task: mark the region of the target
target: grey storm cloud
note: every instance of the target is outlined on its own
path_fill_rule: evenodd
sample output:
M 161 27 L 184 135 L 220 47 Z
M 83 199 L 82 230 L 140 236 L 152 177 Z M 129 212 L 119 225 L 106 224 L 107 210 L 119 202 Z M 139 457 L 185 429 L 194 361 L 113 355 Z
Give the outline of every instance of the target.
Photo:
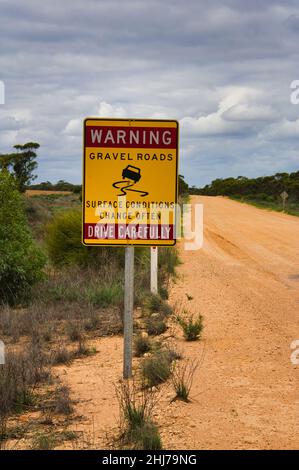
M 5 83 L 5 104 L 0 104 L 0 154 L 9 151 L 12 145 L 34 139 L 40 143 L 38 180 L 54 180 L 62 178 L 75 182 L 81 181 L 82 135 L 82 121 L 85 116 L 164 118 L 177 118 L 181 125 L 180 172 L 184 174 L 190 184 L 203 185 L 215 178 L 240 175 L 253 176 L 281 171 L 298 170 L 299 107 L 290 103 L 290 83 L 298 77 L 299 1 L 232 1 L 168 0 L 54 0 L 41 2 L 37 0 L 0 0 L 1 21 L 0 40 L 0 79 Z

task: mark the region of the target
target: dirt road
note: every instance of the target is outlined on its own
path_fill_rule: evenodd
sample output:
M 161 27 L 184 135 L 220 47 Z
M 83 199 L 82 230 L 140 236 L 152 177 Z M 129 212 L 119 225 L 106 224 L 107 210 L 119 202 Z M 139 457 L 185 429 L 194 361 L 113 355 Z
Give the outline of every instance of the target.
M 177 446 L 181 448 L 299 448 L 299 366 L 294 366 L 290 360 L 290 343 L 299 337 L 299 218 L 263 210 L 223 198 L 195 197 L 191 201 L 204 203 L 204 247 L 196 252 L 184 251 L 181 243 L 181 255 L 183 263 L 179 270 L 181 278 L 172 293 L 172 300 L 183 299 L 186 293 L 194 298 L 186 304 L 192 312 L 202 312 L 205 318 L 205 361 L 195 381 L 193 392 L 198 397 L 185 411 L 193 427 L 191 442 L 182 438 Z M 199 344 L 185 345 L 185 353 L 194 358 Z
M 184 244 L 180 244 L 182 264 L 179 268 L 179 277 L 171 292 L 171 303 L 182 303 L 192 313 L 202 313 L 206 322 L 202 341 L 190 343 L 184 341 L 179 330 L 175 329 L 176 341 L 185 358 L 201 358 L 204 350 L 204 361 L 196 374 L 192 391 L 192 403 L 172 402 L 173 393 L 168 383 L 161 386 L 161 396 L 155 418 L 159 425 L 165 449 L 299 449 L 299 367 L 290 362 L 290 343 L 299 337 L 299 218 L 263 210 L 223 198 L 195 197 L 192 201 L 204 203 L 204 247 L 196 252 L 184 251 Z M 115 395 L 115 385 L 121 376 L 122 364 L 122 337 L 96 339 L 97 355 L 76 362 L 69 368 L 62 368 L 61 376 L 71 387 L 73 397 L 77 402 L 77 413 L 83 417 L 74 428 L 82 431 L 93 449 L 107 447 L 118 424 L 118 407 Z M 186 294 L 194 298 L 188 301 Z

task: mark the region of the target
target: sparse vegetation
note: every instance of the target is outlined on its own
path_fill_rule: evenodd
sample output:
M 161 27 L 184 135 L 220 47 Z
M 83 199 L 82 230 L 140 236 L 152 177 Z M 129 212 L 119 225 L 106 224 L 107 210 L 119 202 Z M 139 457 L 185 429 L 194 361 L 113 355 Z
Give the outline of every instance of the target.
M 55 448 L 56 442 L 55 437 L 51 434 L 46 434 L 42 433 L 34 438 L 32 445 L 32 449 L 35 450 L 51 450 Z
M 81 324 L 77 322 L 73 321 L 69 321 L 66 326 L 66 331 L 70 341 L 74 342 L 81 341 L 83 338 L 83 333 Z
M 148 336 L 143 333 L 137 335 L 134 339 L 134 352 L 136 357 L 140 357 L 151 350 L 151 342 Z
M 72 355 L 70 351 L 63 345 L 60 345 L 56 350 L 52 352 L 52 364 L 55 365 L 60 365 L 64 364 L 66 365 L 70 363 L 72 359 Z
M 173 387 L 175 391 L 175 398 L 183 401 L 188 402 L 190 393 L 192 386 L 194 375 L 198 366 L 198 362 L 194 361 L 188 361 L 184 362 L 178 361 L 174 361 L 172 368 L 171 380 Z
M 153 412 L 156 399 L 155 391 L 142 387 L 140 391 L 135 382 L 123 381 L 117 391 L 120 409 L 121 418 L 122 438 L 125 444 L 131 444 L 135 449 L 158 450 L 162 448 L 162 444 L 158 429 L 153 422 Z
M 31 441 L 26 437 L 32 448 L 49 449 L 68 437 L 62 433 L 51 433 L 48 428 L 55 422 L 55 414 L 67 416 L 67 420 L 72 419 L 73 406 L 67 389 L 62 384 L 44 394 L 43 390 L 56 384 L 56 377 L 50 375 L 50 368 L 55 365 L 69 365 L 74 359 L 95 354 L 95 349 L 87 346 L 89 337 L 119 333 L 122 329 L 124 248 L 88 248 L 81 245 L 81 214 L 79 197 L 75 194 L 49 194 L 20 196 L 16 189 L 12 196 L 12 208 L 15 196 L 23 210 L 20 219 L 26 228 L 33 249 L 29 262 L 35 269 L 37 257 L 33 253 L 38 253 L 42 262 L 39 269 L 31 271 L 33 278 L 23 285 L 17 281 L 11 301 L 7 296 L 0 301 L 0 336 L 4 338 L 7 349 L 7 364 L 0 368 L 0 448 L 4 447 L 7 439 L 15 439 L 9 419 L 11 415 L 29 410 L 39 410 L 42 414 L 39 423 L 42 428 L 34 431 L 35 436 Z M 150 301 L 150 308 L 144 307 L 144 299 L 149 297 L 149 248 L 139 247 L 135 249 L 136 293 L 135 304 L 143 307 L 154 335 L 166 330 L 165 318 L 171 314 L 171 308 L 162 298 L 167 298 L 167 286 L 177 258 L 176 249 L 159 249 L 161 295 Z M 134 448 L 161 448 L 159 431 L 149 418 L 145 423 L 130 431 Z M 142 339 L 136 337 L 135 350 L 137 356 L 159 350 L 154 341 L 145 335 Z M 31 240 L 30 229 L 37 245 Z M 46 256 L 49 261 L 43 269 Z M 18 265 L 19 259 L 12 257 Z M 151 317 L 152 312 L 159 314 Z M 18 245 L 14 245 L 18 254 Z M 11 353 L 15 348 L 18 352 Z M 5 195 L 11 194 L 5 190 Z M 153 311 L 158 306 L 158 312 Z M 0 274 L 2 266 L 0 261 Z
M 146 308 L 152 313 L 159 312 L 163 303 L 163 301 L 161 297 L 159 295 L 150 293 L 146 298 L 144 303 Z
M 143 425 L 132 430 L 130 439 L 135 443 L 135 448 L 141 450 L 162 450 L 162 442 L 160 434 L 158 429 L 156 425 L 151 422 L 147 422 L 143 424 Z
M 59 414 L 69 415 L 73 412 L 73 408 L 72 401 L 70 397 L 70 391 L 68 387 L 66 386 L 61 386 L 56 389 L 55 398 L 55 412 Z
M 146 326 L 148 334 L 154 336 L 160 335 L 166 331 L 167 330 L 167 326 L 165 322 L 160 316 L 159 313 L 157 316 L 153 316 L 149 317 L 146 321 Z
M 172 309 L 170 305 L 164 300 L 162 298 L 160 295 L 154 294 L 151 293 L 145 297 L 144 304 L 145 309 L 150 313 L 159 313 L 161 317 L 165 318 L 166 317 L 170 316 L 172 313 Z
M 180 351 L 173 345 L 167 344 L 165 344 L 161 346 L 161 348 L 164 354 L 165 354 L 171 364 L 174 361 L 182 359 L 183 356 L 181 351 Z
M 123 296 L 123 291 L 122 286 L 118 283 L 113 283 L 113 284 L 101 286 L 93 287 L 89 288 L 86 293 L 88 301 L 93 305 L 104 308 L 113 305 L 118 304 L 122 300 Z
M 151 356 L 143 359 L 141 363 L 141 373 L 143 378 L 145 382 L 148 387 L 152 387 L 164 382 L 170 377 L 171 373 L 171 363 L 169 355 L 163 351 L 158 351 Z
M 19 353 L 9 352 L 6 355 L 6 360 L 5 364 L 0 366 L 1 370 L 0 377 L 0 432 L 2 441 L 5 438 L 6 432 L 7 419 L 9 415 L 22 412 L 35 404 L 35 388 L 37 384 L 49 378 L 49 371 L 47 371 L 47 361 L 46 357 L 40 349 L 39 343 L 30 343 L 24 351 Z
M 177 320 L 183 331 L 184 336 L 187 342 L 188 341 L 194 341 L 199 339 L 202 331 L 203 329 L 203 318 L 200 314 L 194 319 L 192 315 L 191 317 L 190 315 L 188 319 L 183 318 L 179 316 L 178 315 Z
M 78 357 L 94 355 L 97 352 L 95 348 L 89 348 L 86 344 L 85 340 L 83 339 L 82 339 L 78 342 L 78 346 L 77 349 L 74 353 L 74 357 L 78 358 Z

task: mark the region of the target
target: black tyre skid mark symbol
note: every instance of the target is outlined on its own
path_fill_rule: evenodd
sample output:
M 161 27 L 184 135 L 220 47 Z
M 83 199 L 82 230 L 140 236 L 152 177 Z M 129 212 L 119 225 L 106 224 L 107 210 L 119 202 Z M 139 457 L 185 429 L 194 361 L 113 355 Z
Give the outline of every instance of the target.
M 118 196 L 126 195 L 128 191 L 140 193 L 141 197 L 143 197 L 149 194 L 148 192 L 134 189 L 128 189 L 135 185 L 135 183 L 131 183 L 130 181 L 126 180 L 120 180 L 122 181 L 115 182 L 112 186 L 117 189 L 120 189 L 121 193 Z M 123 187 L 119 186 L 125 183 L 128 186 Z

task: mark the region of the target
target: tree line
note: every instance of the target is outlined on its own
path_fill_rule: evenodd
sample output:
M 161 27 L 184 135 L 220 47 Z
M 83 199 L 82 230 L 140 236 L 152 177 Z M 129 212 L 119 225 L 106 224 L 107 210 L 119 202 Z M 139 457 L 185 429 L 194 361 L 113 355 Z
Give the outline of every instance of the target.
M 82 185 L 74 184 L 68 182 L 64 180 L 59 180 L 58 182 L 53 184 L 49 181 L 39 183 L 30 185 L 30 189 L 36 190 L 55 191 L 70 191 L 76 193 L 80 193 L 82 188 Z
M 214 196 L 223 195 L 221 196 L 243 197 L 261 199 L 276 199 L 285 190 L 289 196 L 289 200 L 299 202 L 299 171 L 289 173 L 285 172 L 281 173 L 277 173 L 271 176 L 265 176 L 254 178 L 248 178 L 243 176 L 224 178 L 225 179 L 219 178 L 214 180 L 209 184 L 201 188 L 198 188 L 194 186 L 189 187 L 189 193 L 193 194 Z

